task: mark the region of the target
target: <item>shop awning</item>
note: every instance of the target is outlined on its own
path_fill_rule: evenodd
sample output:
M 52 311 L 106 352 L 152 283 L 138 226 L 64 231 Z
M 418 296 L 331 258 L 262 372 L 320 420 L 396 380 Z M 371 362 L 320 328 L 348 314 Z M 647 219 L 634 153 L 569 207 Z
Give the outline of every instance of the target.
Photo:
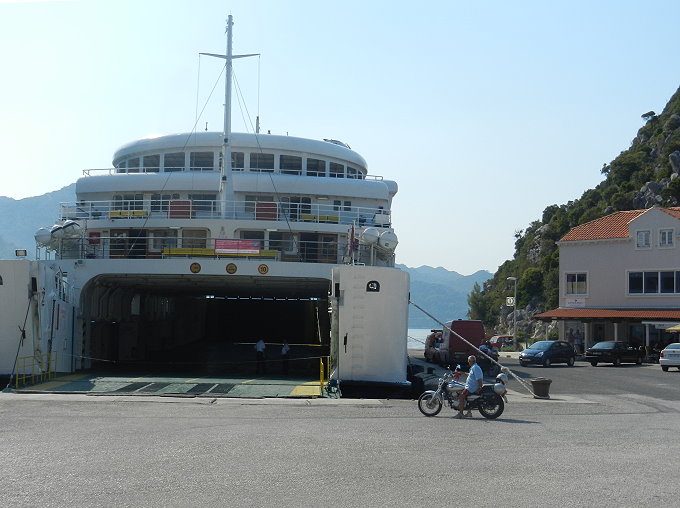
M 583 321 L 602 320 L 610 320 L 614 321 L 627 320 L 666 320 L 676 322 L 680 320 L 680 309 L 600 309 L 578 308 L 559 308 L 532 316 L 532 319 L 545 321 L 558 320 L 579 320 Z

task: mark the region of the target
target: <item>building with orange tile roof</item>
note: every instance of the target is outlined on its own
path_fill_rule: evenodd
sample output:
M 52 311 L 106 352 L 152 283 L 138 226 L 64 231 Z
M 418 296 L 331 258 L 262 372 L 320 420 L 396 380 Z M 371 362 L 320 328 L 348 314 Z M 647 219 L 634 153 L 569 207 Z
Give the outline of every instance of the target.
M 580 330 L 584 337 L 584 348 L 603 340 L 624 340 L 648 346 L 653 343 L 674 341 L 678 338 L 664 330 L 680 322 L 680 208 L 653 208 L 642 210 L 620 211 L 575 227 L 558 241 L 560 258 L 559 308 L 535 315 L 534 320 L 557 321 L 561 340 L 570 340 L 574 330 Z

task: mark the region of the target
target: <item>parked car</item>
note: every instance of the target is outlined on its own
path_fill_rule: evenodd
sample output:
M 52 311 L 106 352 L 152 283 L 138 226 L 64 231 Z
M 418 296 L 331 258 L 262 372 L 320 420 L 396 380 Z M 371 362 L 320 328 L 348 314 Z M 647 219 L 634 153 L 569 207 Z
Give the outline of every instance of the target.
M 562 341 L 545 340 L 535 342 L 528 348 L 519 353 L 519 357 L 520 365 L 525 366 L 534 363 L 540 364 L 547 367 L 554 363 L 566 363 L 570 366 L 574 365 L 575 358 L 576 354 L 573 348 L 569 343 Z
M 671 343 L 666 346 L 660 353 L 659 358 L 659 362 L 663 371 L 667 372 L 669 367 L 677 367 L 680 371 L 680 343 Z
M 505 345 L 513 345 L 513 335 L 496 335 L 489 338 L 489 342 L 491 346 L 499 350 Z
M 587 349 L 585 355 L 585 360 L 591 363 L 592 366 L 596 366 L 600 363 L 611 363 L 615 366 L 619 366 L 622 362 L 641 364 L 644 354 L 637 345 L 628 342 L 610 341 L 597 342 L 593 347 Z

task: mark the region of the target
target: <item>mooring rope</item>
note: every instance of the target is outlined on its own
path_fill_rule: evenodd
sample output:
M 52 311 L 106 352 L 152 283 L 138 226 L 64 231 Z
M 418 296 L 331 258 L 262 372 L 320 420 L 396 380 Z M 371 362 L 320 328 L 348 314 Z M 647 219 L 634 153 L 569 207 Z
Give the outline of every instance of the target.
M 501 368 L 501 372 L 511 375 L 514 378 L 530 393 L 537 398 L 543 398 L 537 396 L 528 384 L 514 373 L 512 370 L 496 361 L 483 351 L 446 325 L 424 309 L 409 299 L 409 303 L 432 319 L 441 326 L 470 346 L 493 363 L 497 365 Z

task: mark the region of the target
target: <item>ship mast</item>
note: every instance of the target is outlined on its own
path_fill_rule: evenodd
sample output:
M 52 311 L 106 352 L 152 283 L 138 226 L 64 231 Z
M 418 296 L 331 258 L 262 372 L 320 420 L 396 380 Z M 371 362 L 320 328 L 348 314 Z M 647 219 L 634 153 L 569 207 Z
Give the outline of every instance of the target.
M 233 200 L 233 184 L 231 142 L 231 96 L 232 74 L 232 65 L 233 59 L 255 56 L 260 56 L 256 54 L 232 55 L 232 46 L 233 17 L 229 14 L 226 27 L 227 41 L 226 54 L 224 55 L 209 53 L 201 53 L 199 54 L 226 59 L 224 116 L 223 129 L 222 159 L 220 183 L 220 189 L 221 217 L 226 218 L 227 203 L 229 199 Z

